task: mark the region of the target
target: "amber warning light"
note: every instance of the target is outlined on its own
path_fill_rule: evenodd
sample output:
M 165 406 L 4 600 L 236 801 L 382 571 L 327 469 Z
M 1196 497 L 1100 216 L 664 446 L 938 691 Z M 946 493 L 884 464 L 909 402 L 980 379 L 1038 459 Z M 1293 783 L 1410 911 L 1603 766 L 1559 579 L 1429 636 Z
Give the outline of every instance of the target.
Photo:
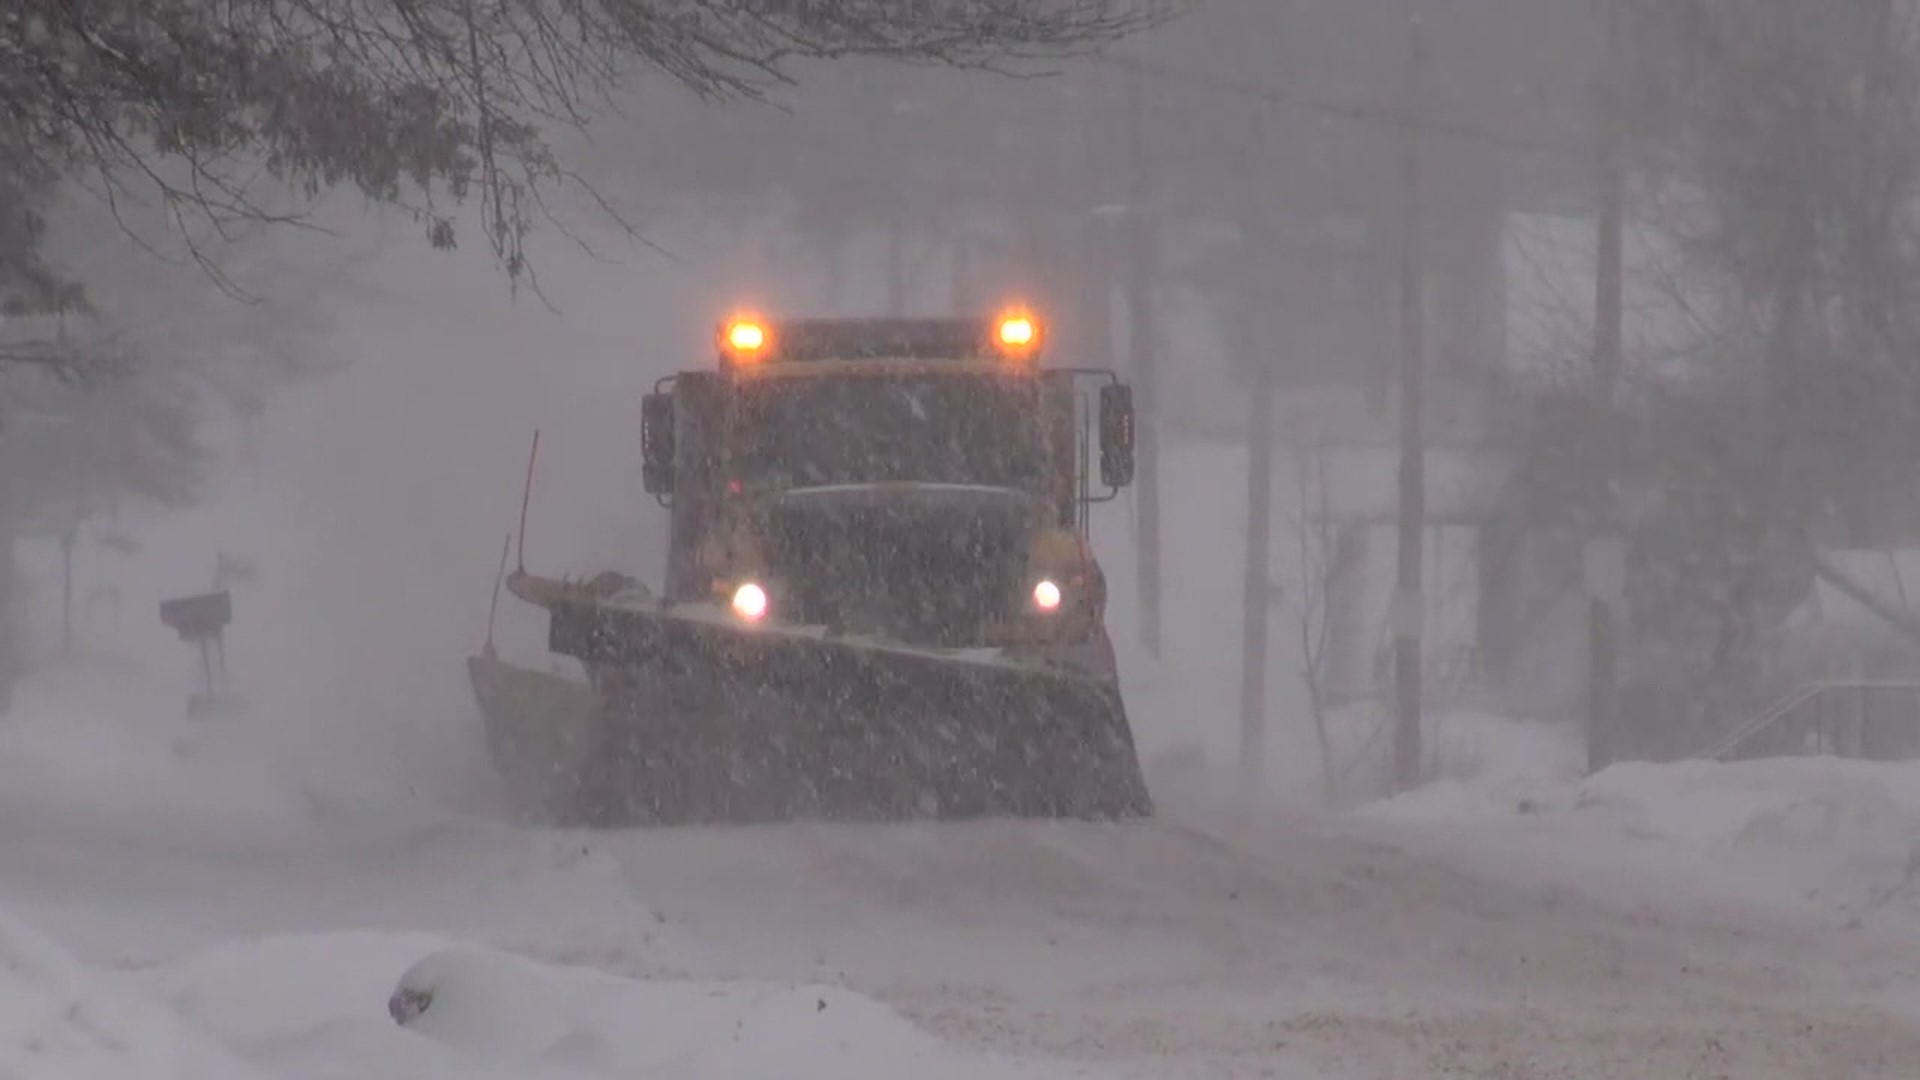
M 737 359 L 744 360 L 755 359 L 765 354 L 770 336 L 765 323 L 757 318 L 747 317 L 736 317 L 723 323 L 720 328 L 720 345 L 725 353 Z
M 750 322 L 735 322 L 728 329 L 728 342 L 732 348 L 742 351 L 753 351 L 764 347 L 766 337 L 764 328 L 756 323 Z
M 1024 365 L 1033 364 L 1043 346 L 1047 327 L 1024 307 L 1010 307 L 991 317 L 935 318 L 808 319 L 772 322 L 749 310 L 738 313 L 715 324 L 715 343 L 723 367 L 799 364 L 840 360 L 998 360 Z

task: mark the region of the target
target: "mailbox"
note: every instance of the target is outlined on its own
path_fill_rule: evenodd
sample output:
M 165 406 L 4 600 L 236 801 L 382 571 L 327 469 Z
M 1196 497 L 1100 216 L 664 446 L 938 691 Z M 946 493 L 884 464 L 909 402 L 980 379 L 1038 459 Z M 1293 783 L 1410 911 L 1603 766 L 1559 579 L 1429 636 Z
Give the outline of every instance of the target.
M 215 637 L 227 627 L 233 618 L 230 591 L 222 591 L 164 601 L 160 606 L 160 618 L 164 625 L 172 629 L 185 641 L 199 641 Z

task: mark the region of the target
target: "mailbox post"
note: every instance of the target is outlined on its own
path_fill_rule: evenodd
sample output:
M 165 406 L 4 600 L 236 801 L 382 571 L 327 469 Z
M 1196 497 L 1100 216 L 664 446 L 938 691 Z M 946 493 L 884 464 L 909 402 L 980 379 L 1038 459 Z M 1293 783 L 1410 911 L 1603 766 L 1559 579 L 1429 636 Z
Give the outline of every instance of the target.
M 229 685 L 224 652 L 224 630 L 232 620 L 231 592 L 221 591 L 163 601 L 159 612 L 162 623 L 175 631 L 182 640 L 197 646 L 201 655 L 203 674 L 203 692 L 189 699 L 188 714 L 194 717 L 210 716 L 229 703 Z

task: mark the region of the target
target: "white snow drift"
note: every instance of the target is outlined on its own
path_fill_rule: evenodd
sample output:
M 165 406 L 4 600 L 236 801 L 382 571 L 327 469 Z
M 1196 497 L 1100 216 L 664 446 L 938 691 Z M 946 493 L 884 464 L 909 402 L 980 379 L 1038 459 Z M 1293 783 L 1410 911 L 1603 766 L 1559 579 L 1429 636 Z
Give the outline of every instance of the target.
M 0 1074 L 14 1080 L 411 1080 L 435 1074 L 494 1080 L 535 1076 L 557 1080 L 672 1078 L 782 1078 L 805 1072 L 856 1080 L 912 1076 L 928 1080 L 992 1075 L 1026 1080 L 1092 1074 L 987 1058 L 956 1051 L 871 998 L 830 987 L 739 982 L 646 982 L 561 967 L 422 935 L 337 933 L 226 943 L 152 972 L 131 975 L 94 971 L 18 920 L 0 912 Z
M 108 976 L 87 969 L 58 945 L 5 912 L 0 912 L 0 1075 L 13 1080 L 250 1080 L 264 1076 L 212 1040 L 196 1033 L 156 1003 L 114 984 Z
M 1622 879 L 1656 873 L 1663 882 L 1682 876 L 1751 902 L 1811 903 L 1849 918 L 1874 914 L 1920 921 L 1920 762 L 1882 763 L 1815 757 L 1726 762 L 1619 763 L 1586 778 L 1579 777 L 1577 731 L 1538 727 L 1527 759 L 1528 742 L 1506 735 L 1487 740 L 1506 749 L 1476 769 L 1457 770 L 1425 787 L 1366 807 L 1365 815 L 1455 835 L 1488 852 L 1501 848 Z

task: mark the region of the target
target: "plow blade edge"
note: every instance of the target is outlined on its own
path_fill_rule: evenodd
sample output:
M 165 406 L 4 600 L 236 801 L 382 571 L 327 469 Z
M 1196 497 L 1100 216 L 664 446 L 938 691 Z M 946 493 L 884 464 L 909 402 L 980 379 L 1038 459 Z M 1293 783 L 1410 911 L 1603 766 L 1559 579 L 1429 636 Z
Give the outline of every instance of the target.
M 578 769 L 560 783 L 572 792 L 574 816 L 599 824 L 1008 817 L 1119 818 L 1153 813 L 1118 688 L 1112 681 L 1035 665 L 733 625 L 665 612 L 586 603 L 553 608 L 549 648 L 580 659 L 593 676 L 591 712 L 578 739 L 564 742 Z M 561 691 L 551 690 L 541 711 L 570 718 Z M 556 744 L 523 737 L 500 740 L 508 748 Z
M 541 822 L 563 822 L 578 801 L 577 783 L 592 742 L 590 735 L 596 711 L 592 690 L 584 680 L 517 666 L 485 654 L 468 657 L 468 674 L 482 719 L 487 753 L 517 810 Z

